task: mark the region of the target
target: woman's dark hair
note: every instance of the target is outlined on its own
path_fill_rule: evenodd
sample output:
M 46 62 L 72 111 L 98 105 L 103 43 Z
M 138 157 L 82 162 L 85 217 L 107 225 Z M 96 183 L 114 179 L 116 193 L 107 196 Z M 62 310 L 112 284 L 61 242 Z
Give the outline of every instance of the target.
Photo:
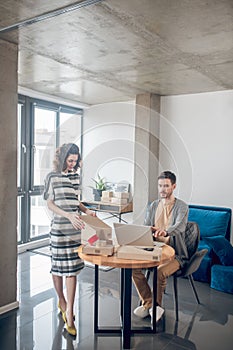
M 173 186 L 176 182 L 176 175 L 170 171 L 164 171 L 159 175 L 158 180 L 161 179 L 170 179 L 170 180 Z
M 61 172 L 65 170 L 66 170 L 67 166 L 66 162 L 67 158 L 71 155 L 78 155 L 78 157 L 76 165 L 74 166 L 74 170 L 77 170 L 80 166 L 81 157 L 79 152 L 79 148 L 76 144 L 70 143 L 66 144 L 64 144 L 56 149 L 54 161 L 53 162 L 54 166 L 54 170 L 57 172 Z

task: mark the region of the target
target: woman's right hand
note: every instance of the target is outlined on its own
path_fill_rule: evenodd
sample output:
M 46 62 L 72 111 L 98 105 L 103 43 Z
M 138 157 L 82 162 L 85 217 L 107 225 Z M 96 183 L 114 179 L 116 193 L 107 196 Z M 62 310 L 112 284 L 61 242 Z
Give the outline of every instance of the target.
M 76 230 L 83 229 L 85 226 L 84 222 L 81 220 L 78 214 L 79 213 L 74 212 L 72 213 L 68 213 L 67 217 L 69 221 L 70 221 L 72 225 Z

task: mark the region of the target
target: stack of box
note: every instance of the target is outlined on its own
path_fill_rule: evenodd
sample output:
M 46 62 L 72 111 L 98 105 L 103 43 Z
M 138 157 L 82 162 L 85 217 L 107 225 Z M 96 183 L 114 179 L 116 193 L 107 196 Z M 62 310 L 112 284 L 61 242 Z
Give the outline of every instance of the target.
M 81 244 L 85 244 L 89 243 L 90 239 L 94 236 L 96 235 L 98 239 L 107 241 L 112 240 L 112 228 L 96 216 L 95 217 L 88 215 L 83 215 L 80 217 L 85 224 L 81 231 Z
M 117 250 L 117 258 L 130 259 L 145 260 L 160 261 L 161 259 L 162 251 L 162 247 L 158 247 L 156 246 L 152 248 L 147 249 L 149 248 L 137 246 L 124 245 L 126 246 L 119 246 Z
M 114 247 L 111 243 L 107 241 L 103 242 L 97 241 L 94 245 L 87 244 L 82 247 L 82 252 L 85 254 L 95 255 L 108 256 L 112 256 L 114 252 Z
M 98 255 L 111 256 L 114 252 L 114 247 L 112 241 L 112 228 L 97 217 L 95 217 L 88 215 L 82 215 L 81 218 L 83 222 L 84 220 L 85 225 L 81 232 L 81 243 L 83 244 L 82 251 L 83 253 L 88 254 Z
M 111 191 L 102 191 L 101 201 L 107 203 L 111 203 L 111 199 L 113 196 L 113 192 Z
M 102 194 L 101 201 L 105 203 L 110 203 L 120 205 L 126 205 L 129 201 L 129 193 L 127 192 L 117 192 L 107 191 L 103 191 Z

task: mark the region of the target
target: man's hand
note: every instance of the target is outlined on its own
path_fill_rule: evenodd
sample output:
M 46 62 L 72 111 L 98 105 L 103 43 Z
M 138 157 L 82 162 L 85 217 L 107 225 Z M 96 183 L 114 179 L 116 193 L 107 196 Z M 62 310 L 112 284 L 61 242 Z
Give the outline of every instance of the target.
M 157 237 L 165 237 L 167 236 L 167 232 L 164 230 L 162 230 L 153 226 L 151 228 L 153 236 L 156 238 Z
M 156 226 L 151 226 L 152 235 L 153 234 L 159 229 L 155 227 Z

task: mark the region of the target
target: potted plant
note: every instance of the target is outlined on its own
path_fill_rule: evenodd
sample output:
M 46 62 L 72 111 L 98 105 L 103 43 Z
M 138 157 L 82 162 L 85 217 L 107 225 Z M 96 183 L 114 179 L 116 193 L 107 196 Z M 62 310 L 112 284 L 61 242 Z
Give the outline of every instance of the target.
M 96 201 L 101 201 L 102 191 L 106 190 L 106 183 L 104 179 L 104 178 L 101 177 L 99 173 L 97 175 L 97 179 L 91 179 L 94 181 L 95 185 L 95 187 L 90 186 L 93 188 L 94 200 Z

